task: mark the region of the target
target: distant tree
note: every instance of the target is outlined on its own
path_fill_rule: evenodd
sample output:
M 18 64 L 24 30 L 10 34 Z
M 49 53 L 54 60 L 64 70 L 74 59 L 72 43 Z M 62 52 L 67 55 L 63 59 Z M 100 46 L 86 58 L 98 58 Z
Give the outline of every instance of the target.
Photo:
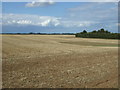
M 95 30 L 91 32 L 87 33 L 87 31 L 85 29 L 84 31 L 80 33 L 76 33 L 76 37 L 89 38 L 98 38 L 111 39 L 120 39 L 120 33 L 112 33 L 107 30 L 104 30 L 103 28 L 97 31 Z
M 32 32 L 28 33 L 31 34 L 35 34 Z
M 106 31 L 102 28 L 101 31 L 102 32 Z
M 98 31 L 95 30 L 93 31 L 92 32 L 92 33 L 96 33 Z
M 36 34 L 40 34 L 42 33 L 38 33 Z
M 110 33 L 107 29 L 105 32 L 106 33 Z
M 101 32 L 99 33 L 105 33 L 105 30 L 103 28 L 97 31 Z
M 80 33 L 83 34 L 87 33 L 87 31 L 86 30 L 82 30 L 84 31 Z

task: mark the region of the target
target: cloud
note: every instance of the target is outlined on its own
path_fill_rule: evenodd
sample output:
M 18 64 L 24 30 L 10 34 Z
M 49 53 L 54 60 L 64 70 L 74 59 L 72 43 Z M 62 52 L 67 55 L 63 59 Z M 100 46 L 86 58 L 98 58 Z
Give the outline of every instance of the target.
M 87 0 L 85 1 L 92 2 L 118 2 L 120 0 L 98 0 L 100 1 L 96 0 Z
M 69 27 L 73 28 L 77 27 L 81 28 L 79 27 L 89 27 L 91 25 L 95 24 L 97 22 L 89 21 L 82 21 L 70 20 L 62 20 L 61 23 L 62 26 L 69 28 Z
M 16 25 L 20 26 L 23 25 L 21 26 L 30 25 L 45 27 L 67 27 L 65 28 L 74 27 L 80 27 L 89 26 L 95 23 L 96 22 L 90 21 L 76 21 L 60 17 L 45 16 L 34 15 L 20 14 L 3 14 L 3 25 L 12 25 L 12 26 Z
M 90 3 L 83 3 L 83 4 L 73 8 L 69 8 L 68 11 L 69 9 L 69 14 L 70 18 L 73 18 L 77 20 L 80 19 L 78 20 L 83 20 L 88 21 L 86 20 L 90 21 L 94 21 L 98 22 L 96 21 L 103 22 L 112 22 L 117 21 L 118 13 L 118 5 L 115 4 L 117 3 L 110 2 L 112 3 L 108 2 L 100 3 L 92 2 L 88 2 Z
M 39 1 L 34 1 L 30 3 L 28 3 L 24 6 L 29 7 L 41 7 L 51 5 L 55 3 L 54 1 L 50 0 L 37 0 Z
M 50 25 L 55 26 L 59 25 L 59 18 L 48 16 L 42 16 L 34 15 L 20 14 L 3 14 L 3 25 L 30 25 L 45 26 L 49 26 Z
M 77 21 L 90 21 L 90 25 L 89 24 L 86 24 L 90 26 L 87 27 L 89 30 L 89 28 L 93 29 L 97 28 L 95 29 L 101 28 L 105 28 L 111 31 L 117 31 L 117 26 L 115 25 L 118 21 L 118 6 L 116 2 L 89 2 L 85 3 L 82 3 L 79 5 L 73 8 L 69 8 L 68 11 L 69 15 L 68 13 L 68 18 L 70 18 Z M 83 27 L 85 28 L 87 28 L 85 27 Z
M 77 30 L 81 30 L 85 29 L 88 30 L 92 30 L 96 29 L 97 30 L 101 28 L 104 28 L 110 31 L 117 31 L 117 27 L 116 23 L 118 22 L 118 5 L 114 2 L 95 2 L 90 2 L 82 3 L 81 1 L 80 5 L 74 6 L 74 8 L 67 8 L 68 12 L 65 13 L 67 14 L 61 17 L 45 16 L 34 15 L 24 14 L 3 14 L 3 19 L 2 24 L 5 26 L 19 26 L 38 27 L 38 31 L 40 27 L 42 30 L 46 30 L 42 28 L 52 29 L 55 28 L 54 30 L 59 30 L 63 31 L 61 29 L 65 30 L 65 31 L 69 30 L 73 30 L 73 31 Z M 35 5 L 36 2 L 33 2 L 33 6 L 30 7 L 35 7 L 36 3 Z M 37 4 L 37 6 L 41 6 L 41 4 Z M 46 5 L 50 5 L 48 4 L 43 4 Z

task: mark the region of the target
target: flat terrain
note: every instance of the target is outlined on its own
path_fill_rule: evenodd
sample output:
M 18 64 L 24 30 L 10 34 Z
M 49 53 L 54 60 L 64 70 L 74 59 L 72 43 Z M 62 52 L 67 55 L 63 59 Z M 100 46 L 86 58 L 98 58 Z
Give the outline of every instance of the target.
M 2 35 L 3 41 L 2 40 L 3 66 L 3 88 L 23 88 L 21 87 L 28 88 L 117 88 L 118 86 L 118 49 L 117 45 L 119 40 L 95 39 L 81 38 L 77 38 L 76 39 L 74 35 Z

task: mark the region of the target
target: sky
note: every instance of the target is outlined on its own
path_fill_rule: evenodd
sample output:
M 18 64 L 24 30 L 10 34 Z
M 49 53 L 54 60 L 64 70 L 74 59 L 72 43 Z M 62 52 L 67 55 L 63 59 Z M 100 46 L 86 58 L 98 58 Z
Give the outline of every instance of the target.
M 2 5 L 2 25 L 3 27 L 2 32 L 5 33 L 26 33 L 30 32 L 41 33 L 75 33 L 80 32 L 84 30 L 86 30 L 89 32 L 94 30 L 98 30 L 102 28 L 103 28 L 106 30 L 113 32 L 118 32 L 118 6 L 117 2 L 54 2 L 50 1 L 52 2 L 3 2 Z

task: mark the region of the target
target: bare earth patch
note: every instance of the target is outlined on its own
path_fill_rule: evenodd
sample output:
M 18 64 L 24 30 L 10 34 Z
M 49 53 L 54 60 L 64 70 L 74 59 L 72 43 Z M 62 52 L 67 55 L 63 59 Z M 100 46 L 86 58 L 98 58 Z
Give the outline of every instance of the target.
M 118 40 L 97 39 L 75 38 L 74 35 L 4 35 L 2 36 L 3 40 L 2 44 L 3 48 L 2 52 L 3 54 L 3 84 L 3 88 L 23 88 L 21 87 L 28 88 L 117 88 L 118 86 L 118 48 L 117 43 L 118 45 Z

